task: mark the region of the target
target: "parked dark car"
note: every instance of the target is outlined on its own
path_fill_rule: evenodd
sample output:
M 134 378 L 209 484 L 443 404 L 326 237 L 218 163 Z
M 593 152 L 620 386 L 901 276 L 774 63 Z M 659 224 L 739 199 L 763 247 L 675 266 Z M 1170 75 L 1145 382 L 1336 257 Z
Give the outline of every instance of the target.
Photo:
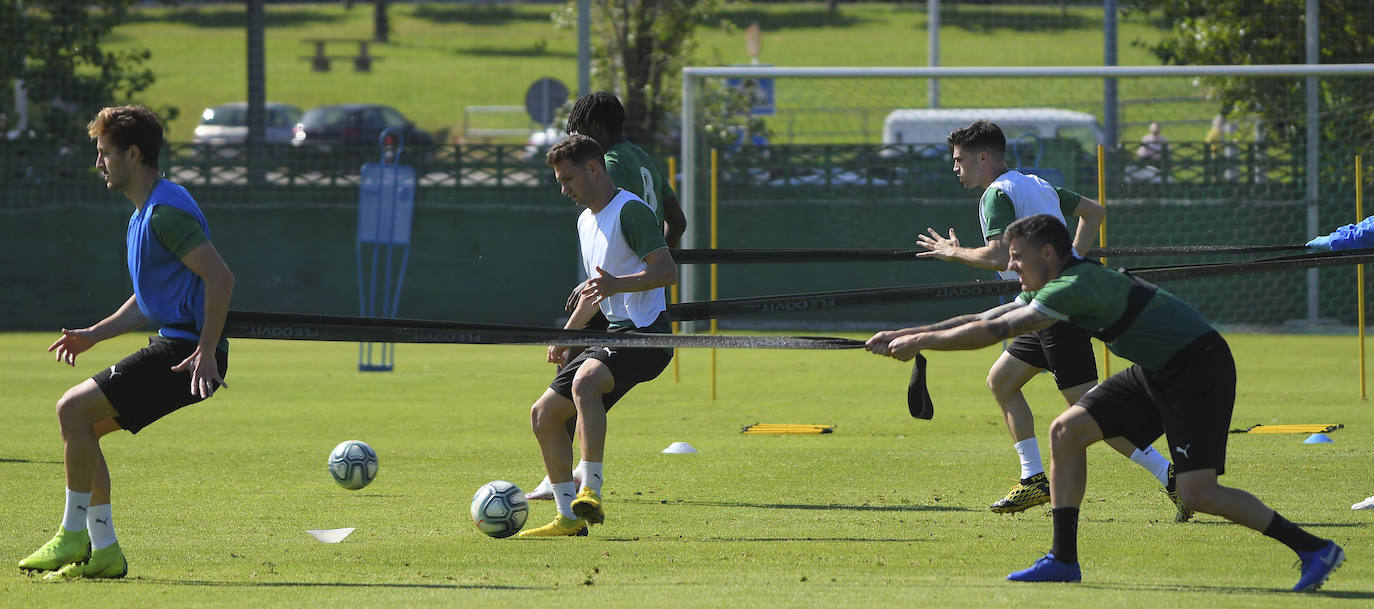
M 248 127 L 247 122 L 248 106 L 247 102 L 234 102 L 207 108 L 201 113 L 201 121 L 195 129 L 192 143 L 218 145 L 243 143 L 247 140 Z M 274 102 L 266 102 L 266 142 L 276 144 L 291 143 L 295 126 L 302 116 L 302 110 L 293 105 Z
M 294 146 L 329 148 L 335 145 L 354 146 L 376 146 L 381 132 L 385 129 L 394 127 L 400 129 L 406 145 L 427 145 L 433 143 L 433 137 L 420 129 L 394 108 L 378 104 L 342 104 L 316 107 L 307 111 L 295 125 L 292 142 Z

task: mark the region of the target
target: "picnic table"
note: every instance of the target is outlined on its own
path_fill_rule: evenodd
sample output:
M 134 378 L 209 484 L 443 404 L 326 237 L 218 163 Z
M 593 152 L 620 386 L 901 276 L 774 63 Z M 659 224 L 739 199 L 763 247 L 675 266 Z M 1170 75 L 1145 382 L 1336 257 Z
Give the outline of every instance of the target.
M 369 44 L 373 40 L 361 38 L 311 38 L 302 40 L 303 43 L 314 45 L 315 55 L 302 56 L 301 59 L 311 61 L 313 71 L 326 72 L 330 70 L 331 60 L 336 59 L 344 60 L 349 59 L 353 60 L 354 70 L 358 72 L 370 72 L 372 61 L 382 59 L 382 57 L 369 54 Z M 332 55 L 327 52 L 326 48 L 329 43 L 356 44 L 358 50 L 356 55 Z

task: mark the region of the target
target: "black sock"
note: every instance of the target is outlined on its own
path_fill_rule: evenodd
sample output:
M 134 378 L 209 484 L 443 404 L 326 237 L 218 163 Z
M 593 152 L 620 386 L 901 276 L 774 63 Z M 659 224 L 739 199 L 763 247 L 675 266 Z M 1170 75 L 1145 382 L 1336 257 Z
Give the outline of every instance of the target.
M 1325 546 L 1327 541 L 1312 535 L 1275 512 L 1270 523 L 1262 533 L 1277 540 L 1296 552 L 1309 552 L 1317 550 Z
M 1073 564 L 1078 562 L 1077 551 L 1077 530 L 1079 514 L 1079 508 L 1075 507 L 1052 508 L 1053 526 L 1053 543 L 1051 551 L 1055 559 L 1065 563 Z

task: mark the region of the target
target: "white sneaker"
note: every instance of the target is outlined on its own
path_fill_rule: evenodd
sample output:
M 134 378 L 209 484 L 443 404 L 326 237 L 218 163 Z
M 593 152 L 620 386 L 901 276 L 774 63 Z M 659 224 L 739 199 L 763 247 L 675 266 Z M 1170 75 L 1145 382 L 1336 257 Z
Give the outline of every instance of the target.
M 526 501 L 543 500 L 552 500 L 554 497 L 554 491 L 549 479 L 546 475 L 541 482 L 531 491 L 525 494 Z M 583 477 L 583 470 L 577 469 L 573 469 L 573 482 L 580 487 Z
M 554 496 L 552 487 L 549 479 L 546 475 L 541 482 L 531 491 L 525 494 L 526 501 L 543 500 L 551 500 Z
M 1351 510 L 1374 509 L 1374 496 L 1371 496 L 1360 502 L 1352 505 Z

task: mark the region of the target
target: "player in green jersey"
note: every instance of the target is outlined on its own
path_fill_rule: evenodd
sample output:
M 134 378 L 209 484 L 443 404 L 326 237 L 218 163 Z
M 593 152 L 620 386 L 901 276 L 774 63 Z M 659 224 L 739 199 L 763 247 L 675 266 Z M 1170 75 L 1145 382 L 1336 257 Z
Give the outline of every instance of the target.
M 1224 471 L 1226 440 L 1235 398 L 1236 366 L 1225 340 L 1190 305 L 1152 284 L 1075 257 L 1066 226 L 1051 215 L 1036 215 L 1013 222 L 1003 236 L 1009 242 L 1009 270 L 1018 272 L 1023 292 L 1013 302 L 930 325 L 877 333 L 868 342 L 869 351 L 906 361 L 923 351 L 976 349 L 1066 320 L 1104 341 L 1113 352 L 1135 363 L 1092 389 L 1050 425 L 1050 484 L 1054 537 L 1051 551 L 1028 568 L 1008 575 L 1009 581 L 1080 581 L 1076 532 L 1087 479 L 1086 448 L 1104 438 L 1123 437 L 1140 448 L 1165 435 L 1175 461 L 1179 494 L 1188 509 L 1218 515 L 1274 538 L 1298 553 L 1302 573 L 1294 591 L 1315 591 L 1344 560 L 1344 550 L 1332 540 L 1319 539 L 1281 516 L 1247 491 L 1217 484 Z

